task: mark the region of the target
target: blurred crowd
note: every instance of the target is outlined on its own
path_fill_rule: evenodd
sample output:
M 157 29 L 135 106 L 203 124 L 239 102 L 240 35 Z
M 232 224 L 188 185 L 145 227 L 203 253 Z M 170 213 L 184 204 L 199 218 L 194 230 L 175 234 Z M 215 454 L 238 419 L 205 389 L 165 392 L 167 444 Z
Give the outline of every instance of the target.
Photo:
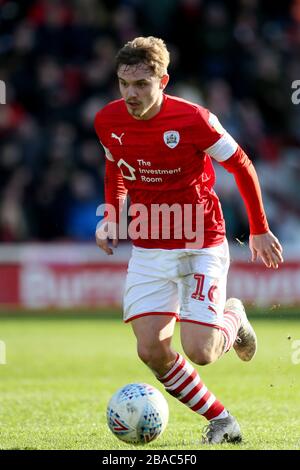
M 241 145 L 255 163 L 261 182 L 265 204 L 271 228 L 284 241 L 300 241 L 300 106 L 292 102 L 292 83 L 300 78 L 300 0 L 273 1 L 243 0 L 224 1 L 188 0 L 0 0 L 0 79 L 6 83 L 6 104 L 0 104 L 0 241 L 94 240 L 97 206 L 103 202 L 103 183 L 104 163 L 103 152 L 93 129 L 93 121 L 97 110 L 110 100 L 119 97 L 114 67 L 114 58 L 117 51 L 125 42 L 137 36 L 156 35 L 165 40 L 171 53 L 170 82 L 167 92 L 204 105 L 217 115 L 223 125 Z M 248 226 L 243 205 L 231 176 L 216 165 L 217 179 L 216 190 L 221 200 L 230 240 L 247 238 Z

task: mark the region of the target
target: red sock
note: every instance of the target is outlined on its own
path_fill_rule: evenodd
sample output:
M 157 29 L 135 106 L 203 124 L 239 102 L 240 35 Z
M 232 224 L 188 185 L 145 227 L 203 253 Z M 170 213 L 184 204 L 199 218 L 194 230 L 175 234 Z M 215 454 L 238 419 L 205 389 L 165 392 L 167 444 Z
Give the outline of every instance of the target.
M 224 407 L 206 387 L 201 380 L 199 375 L 192 365 L 187 362 L 179 353 L 174 366 L 163 376 L 158 378 L 163 384 L 167 392 L 188 406 L 189 408 L 197 413 L 203 415 L 208 420 L 214 419 L 222 413 L 225 409 Z
M 228 352 L 230 350 L 234 343 L 237 337 L 237 333 L 241 323 L 241 320 L 239 316 L 235 313 L 229 311 L 225 311 L 224 314 L 223 326 L 222 331 L 225 339 L 225 343 L 224 352 Z

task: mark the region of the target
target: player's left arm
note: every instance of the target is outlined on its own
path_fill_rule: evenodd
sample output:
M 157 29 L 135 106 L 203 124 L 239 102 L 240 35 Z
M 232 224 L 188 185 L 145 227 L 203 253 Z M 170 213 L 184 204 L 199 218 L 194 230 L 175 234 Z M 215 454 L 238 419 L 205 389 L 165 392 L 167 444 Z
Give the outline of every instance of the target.
M 238 146 L 236 152 L 227 160 L 219 163 L 228 171 L 234 175 L 239 191 L 244 201 L 247 211 L 250 229 L 249 245 L 252 255 L 252 261 L 261 258 L 267 267 L 277 269 L 279 264 L 283 262 L 282 247 L 276 236 L 270 231 L 264 209 L 259 180 L 253 164 L 244 151 Z
M 279 241 L 269 228 L 263 204 L 260 186 L 257 174 L 251 161 L 244 151 L 230 135 L 221 125 L 216 117 L 210 113 L 207 122 L 206 135 L 214 139 L 214 143 L 204 151 L 220 163 L 226 170 L 234 175 L 239 191 L 244 201 L 246 207 L 250 229 L 250 233 L 249 244 L 252 255 L 252 261 L 261 258 L 267 267 L 277 269 L 279 264 L 283 262 L 282 247 Z

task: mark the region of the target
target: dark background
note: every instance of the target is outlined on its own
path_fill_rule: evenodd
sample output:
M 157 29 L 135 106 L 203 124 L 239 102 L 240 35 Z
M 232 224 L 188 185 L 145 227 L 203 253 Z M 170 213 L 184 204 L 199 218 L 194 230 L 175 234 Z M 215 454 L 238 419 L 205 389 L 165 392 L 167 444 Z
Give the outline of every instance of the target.
M 0 242 L 77 240 L 94 241 L 97 206 L 103 202 L 103 179 L 104 163 L 103 152 L 93 129 L 93 120 L 97 110 L 110 100 L 119 97 L 114 69 L 114 55 L 123 44 L 137 36 L 156 35 L 165 40 L 171 53 L 170 82 L 167 91 L 208 107 L 244 149 L 255 163 L 261 181 L 266 209 L 271 228 L 283 242 L 299 241 L 300 233 L 300 106 L 292 103 L 292 82 L 300 79 L 300 0 L 290 0 L 282 2 L 250 0 L 223 1 L 187 0 L 142 0 L 12 1 L 0 0 L 0 79 L 5 82 L 7 90 L 7 105 L 0 105 Z M 216 188 L 221 200 L 226 221 L 229 240 L 247 237 L 248 225 L 243 206 L 231 178 L 222 169 L 216 168 L 218 181 Z

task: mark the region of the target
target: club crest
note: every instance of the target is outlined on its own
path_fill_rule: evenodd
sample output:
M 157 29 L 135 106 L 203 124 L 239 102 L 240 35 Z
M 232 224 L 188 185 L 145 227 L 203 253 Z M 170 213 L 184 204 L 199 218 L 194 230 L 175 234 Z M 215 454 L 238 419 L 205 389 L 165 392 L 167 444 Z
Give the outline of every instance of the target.
M 170 130 L 171 131 L 166 131 L 163 136 L 165 144 L 170 148 L 175 148 L 178 144 L 180 140 L 180 135 L 178 131 Z

